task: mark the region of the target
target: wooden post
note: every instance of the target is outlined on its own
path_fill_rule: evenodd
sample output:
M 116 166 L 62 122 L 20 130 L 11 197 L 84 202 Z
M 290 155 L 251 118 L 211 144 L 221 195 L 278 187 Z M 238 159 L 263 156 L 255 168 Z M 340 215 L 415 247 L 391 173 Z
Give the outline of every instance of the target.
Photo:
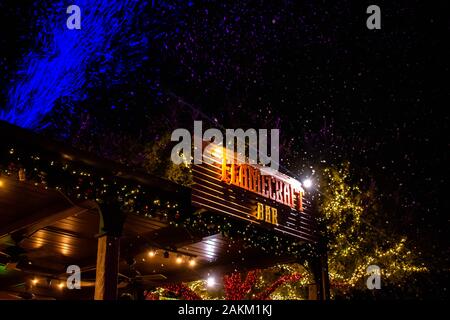
M 317 260 L 318 284 L 320 288 L 320 300 L 330 300 L 330 287 L 328 269 L 328 264 L 327 245 L 324 237 L 320 239 L 318 246 L 318 251 L 319 257 L 318 255 Z
M 319 300 L 318 297 L 318 285 L 316 284 L 309 284 L 308 287 L 308 300 Z
M 310 260 L 311 271 L 312 271 L 314 277 L 315 283 L 309 287 L 309 298 L 315 300 L 327 300 L 330 298 L 329 287 L 329 280 L 327 262 L 327 254 L 322 251 L 319 257 L 316 257 Z
M 120 240 L 126 215 L 120 208 L 120 204 L 115 201 L 110 201 L 99 205 L 100 213 L 100 234 L 98 238 L 98 245 L 96 269 L 96 275 L 94 300 L 117 300 L 117 292 L 120 252 Z
M 322 272 L 321 268 L 320 259 L 319 258 L 315 258 L 313 264 L 313 273 L 315 282 L 316 294 L 316 299 L 319 300 L 323 300 L 322 287 Z
M 96 274 L 95 289 L 94 300 L 117 300 L 117 290 L 119 259 L 120 241 L 120 237 L 108 235 L 104 235 L 98 238 L 98 246 L 97 257 Z
M 321 277 L 322 283 L 321 281 L 322 293 L 322 299 L 325 300 L 329 300 L 330 298 L 330 286 L 328 268 L 328 260 L 327 253 L 325 250 L 321 255 L 320 260 L 321 260 L 320 264 L 321 270 Z

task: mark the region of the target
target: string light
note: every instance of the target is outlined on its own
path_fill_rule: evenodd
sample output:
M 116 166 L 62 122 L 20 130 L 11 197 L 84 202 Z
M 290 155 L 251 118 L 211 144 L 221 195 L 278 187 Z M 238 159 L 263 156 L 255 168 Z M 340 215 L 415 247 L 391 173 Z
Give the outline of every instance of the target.
M 201 297 L 187 286 L 183 283 L 179 283 L 181 284 L 170 284 L 165 286 L 157 291 L 158 295 L 159 296 L 163 295 L 167 291 L 174 293 L 176 296 L 180 296 L 183 300 L 201 300 Z
M 269 252 L 277 256 L 288 255 L 293 257 L 305 259 L 314 256 L 315 252 L 314 246 L 308 243 L 297 241 L 287 236 L 267 232 L 254 225 L 235 220 L 231 218 L 217 215 L 191 215 L 186 211 L 182 211 L 182 206 L 176 200 L 160 197 L 149 196 L 150 192 L 144 187 L 136 183 L 129 182 L 125 185 L 122 181 L 114 176 L 103 176 L 90 172 L 90 168 L 72 162 L 55 160 L 47 161 L 48 157 L 43 157 L 32 155 L 15 147 L 14 155 L 4 157 L 0 149 L 0 173 L 7 176 L 20 178 L 19 173 L 21 168 L 26 171 L 27 175 L 26 179 L 35 185 L 60 191 L 69 196 L 80 199 L 91 199 L 100 204 L 104 203 L 112 197 L 117 200 L 124 211 L 136 213 L 146 217 L 156 217 L 167 220 L 171 226 L 192 228 L 209 235 L 220 233 L 228 239 L 230 246 L 243 245 L 247 248 L 257 248 L 265 252 Z M 216 285 L 215 277 L 209 277 L 206 282 L 209 287 Z M 195 259 L 189 259 L 188 266 L 193 267 L 198 263 Z M 150 258 L 157 254 L 157 250 L 151 250 L 147 253 Z M 169 252 L 164 252 L 164 257 L 169 257 Z M 60 289 L 60 283 L 56 286 Z
M 369 234 L 375 231 L 372 226 L 365 221 L 364 217 L 371 205 L 376 209 L 376 204 L 370 196 L 374 196 L 367 192 L 363 192 L 358 185 L 347 183 L 350 179 L 349 167 L 345 165 L 341 170 L 331 169 L 324 170 L 324 177 L 328 186 L 325 190 L 325 197 L 322 204 L 322 211 L 325 217 L 329 241 L 329 270 L 330 282 L 333 289 L 345 291 L 358 286 L 365 288 L 366 271 L 368 266 L 373 264 L 381 266 L 382 277 L 386 280 L 396 277 L 399 282 L 403 276 L 416 272 L 426 272 L 429 270 L 424 266 L 415 265 L 412 253 L 406 247 L 406 237 L 386 240 L 386 235 L 380 234 L 376 237 Z
M 29 180 L 35 186 L 41 186 L 46 189 L 53 189 L 62 192 L 69 197 L 79 199 L 94 200 L 100 204 L 110 200 L 112 195 L 124 211 L 132 212 L 150 217 L 163 215 L 171 220 L 180 220 L 180 207 L 178 203 L 169 198 L 162 199 L 161 197 L 150 197 L 144 188 L 136 182 L 132 182 L 128 185 L 123 185 L 116 176 L 103 177 L 89 172 L 92 168 L 63 160 L 53 160 L 49 161 L 39 155 L 30 153 L 15 147 L 13 153 L 9 149 L 5 151 L 0 149 L 0 173 L 12 177 L 17 176 L 19 181 Z M 28 173 L 26 179 L 24 172 Z

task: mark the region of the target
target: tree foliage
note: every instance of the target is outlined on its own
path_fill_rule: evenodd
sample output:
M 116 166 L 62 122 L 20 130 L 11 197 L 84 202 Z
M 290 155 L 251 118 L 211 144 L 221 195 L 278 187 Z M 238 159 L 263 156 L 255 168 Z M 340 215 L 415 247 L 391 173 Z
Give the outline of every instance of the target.
M 169 133 L 163 135 L 160 139 L 148 144 L 147 145 L 144 152 L 145 156 L 144 167 L 150 173 L 168 179 L 181 185 L 188 186 L 192 184 L 192 174 L 190 164 L 183 164 L 177 165 L 172 162 L 170 158 L 173 144 L 171 142 Z
M 332 292 L 335 296 L 345 295 L 356 290 L 367 290 L 366 281 L 368 277 L 366 270 L 369 265 L 378 265 L 381 269 L 382 286 L 405 287 L 413 274 L 428 272 L 427 266 L 420 262 L 420 256 L 411 249 L 411 245 L 405 236 L 396 232 L 391 228 L 385 219 L 386 214 L 382 199 L 378 198 L 375 184 L 366 177 L 369 181 L 365 183 L 363 179 L 357 180 L 350 170 L 350 165 L 347 163 L 338 168 L 326 168 L 323 172 L 321 184 L 322 194 L 320 208 L 326 226 L 329 254 L 328 258 L 329 270 Z

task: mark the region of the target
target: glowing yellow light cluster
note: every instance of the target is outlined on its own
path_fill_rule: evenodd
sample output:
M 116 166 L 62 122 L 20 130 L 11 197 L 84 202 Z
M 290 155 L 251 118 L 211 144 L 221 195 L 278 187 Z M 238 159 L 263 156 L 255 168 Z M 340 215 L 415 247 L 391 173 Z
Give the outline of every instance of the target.
M 413 252 L 407 248 L 407 241 L 406 237 L 397 238 L 393 235 L 387 235 L 372 226 L 368 221 L 374 221 L 373 217 L 377 216 L 378 207 L 376 197 L 373 190 L 362 191 L 360 187 L 349 183 L 350 179 L 349 167 L 345 165 L 341 170 L 331 169 L 325 169 L 324 174 L 325 186 L 322 208 L 329 240 L 329 274 L 332 287 L 338 288 L 345 291 L 349 288 L 359 286 L 364 289 L 367 276 L 367 267 L 373 264 L 380 266 L 382 278 L 397 282 L 414 272 L 428 272 L 426 266 L 416 264 Z

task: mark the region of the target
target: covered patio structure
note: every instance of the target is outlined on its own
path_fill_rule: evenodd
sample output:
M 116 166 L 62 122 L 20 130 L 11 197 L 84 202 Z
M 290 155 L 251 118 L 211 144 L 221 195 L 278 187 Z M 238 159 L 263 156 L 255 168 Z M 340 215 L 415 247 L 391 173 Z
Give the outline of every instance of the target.
M 306 252 L 302 260 L 291 254 L 275 254 L 254 246 L 245 246 L 239 236 L 231 238 L 216 228 L 222 219 L 237 229 L 246 227 L 246 222 L 220 215 L 209 208 L 203 208 L 193 203 L 190 189 L 130 167 L 115 163 L 66 146 L 4 122 L 0 122 L 0 259 L 0 299 L 84 299 L 115 300 L 123 293 L 132 291 L 136 299 L 141 298 L 144 290 L 171 283 L 191 281 L 205 278 L 208 273 L 225 274 L 237 269 L 244 270 L 267 267 L 280 263 L 308 261 L 315 276 L 311 298 L 327 299 L 327 276 L 320 241 L 299 241 L 286 235 L 285 243 L 298 242 L 299 247 L 309 246 L 313 251 Z M 69 290 L 66 285 L 69 275 L 66 270 L 70 266 L 80 267 L 80 289 Z

